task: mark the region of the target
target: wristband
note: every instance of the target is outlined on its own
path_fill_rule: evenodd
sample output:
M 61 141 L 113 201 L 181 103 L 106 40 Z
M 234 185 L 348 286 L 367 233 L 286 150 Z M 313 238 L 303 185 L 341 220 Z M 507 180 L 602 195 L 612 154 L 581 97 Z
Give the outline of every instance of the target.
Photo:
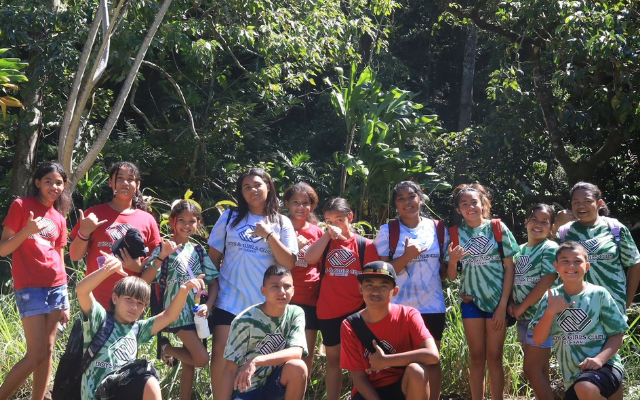
M 269 238 L 272 236 L 273 232 L 272 230 L 267 236 L 266 235 L 265 241 L 268 242 Z
M 151 263 L 151 267 L 158 272 L 160 272 L 160 269 L 159 269 L 152 264 L 154 263 Z
M 161 262 L 164 262 L 166 258 L 164 259 L 163 259 L 159 257 L 158 257 L 155 259 Z
M 89 238 L 90 240 L 92 234 L 88 234 L 90 235 L 86 237 L 79 231 L 81 230 L 78 230 L 77 235 L 78 238 L 83 241 L 89 241 Z

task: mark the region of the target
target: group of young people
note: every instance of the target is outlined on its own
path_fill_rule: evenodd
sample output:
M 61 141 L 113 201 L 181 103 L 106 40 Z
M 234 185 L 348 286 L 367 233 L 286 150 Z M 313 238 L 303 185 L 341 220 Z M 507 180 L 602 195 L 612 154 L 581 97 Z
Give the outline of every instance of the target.
M 536 204 L 526 216 L 527 242 L 519 246 L 506 225 L 490 218 L 490 196 L 480 184 L 461 185 L 453 191 L 453 208 L 462 216 L 462 224 L 445 229 L 443 222 L 425 217 L 421 212 L 426 198 L 418 184 L 410 181 L 399 182 L 391 195 L 399 217 L 382 226 L 373 242 L 352 230 L 353 213 L 346 199 L 333 198 L 323 206 L 324 229 L 314 214 L 319 198 L 310 185 L 300 182 L 285 191 L 283 198 L 288 217 L 281 214 L 277 191 L 268 173 L 253 167 L 239 177 L 236 187 L 237 206 L 222 213 L 208 238 L 208 253 L 190 238 L 203 225 L 200 207 L 184 199 L 173 205 L 169 220 L 173 236 L 164 241 L 140 191 L 140 172 L 132 162 L 118 162 L 109 170 L 109 186 L 113 194 L 111 201 L 84 211 L 70 235 L 69 255 L 72 260 L 86 259 L 87 275 L 76 287 L 83 323 L 85 350 L 109 317 L 114 320 L 114 330 L 82 376 L 82 398 L 93 399 L 109 376 L 137 359 L 137 347 L 162 331 L 177 335 L 182 346 L 173 345 L 168 337 L 159 336 L 162 358 L 168 366 L 181 362 L 180 398 L 190 399 L 196 368 L 210 364 L 213 399 L 302 399 L 312 370 L 317 337 L 321 333 L 326 355 L 325 383 L 328 400 L 340 399 L 343 368 L 353 377 L 353 399 L 439 399 L 442 380 L 439 354 L 446 318 L 442 279 L 460 279 L 460 309 L 470 354 L 469 381 L 473 400 L 483 399 L 487 366 L 491 399 L 503 399 L 504 382 L 502 355 L 507 326 L 515 320 L 524 352 L 524 370 L 537 399 L 553 398 L 549 375 L 550 348 L 554 345 L 569 399 L 622 398 L 622 365 L 617 355 L 627 323 L 626 312 L 640 280 L 640 256 L 627 228 L 606 215 L 608 210 L 596 185 L 580 182 L 571 191 L 572 212 L 562 211 L 567 223 L 560 226 L 552 206 Z M 58 163 L 42 163 L 34 174 L 31 197 L 14 200 L 4 221 L 0 247 L 0 257 L 11 254 L 15 296 L 27 343 L 27 355 L 11 369 L 0 388 L 0 400 L 7 399 L 33 373 L 33 399 L 43 399 L 50 374 L 57 325 L 69 321 L 69 301 L 63 251 L 67 244 L 66 214 L 72 206 L 66 172 Z M 115 389 L 119 399 L 157 399 L 161 397 L 157 373 L 149 368 Z M 113 247 L 133 232 L 150 252 L 140 258 L 124 250 L 113 256 Z M 140 320 L 153 295 L 148 283 L 159 282 L 163 312 Z M 213 338 L 210 358 L 195 320 L 206 318 Z

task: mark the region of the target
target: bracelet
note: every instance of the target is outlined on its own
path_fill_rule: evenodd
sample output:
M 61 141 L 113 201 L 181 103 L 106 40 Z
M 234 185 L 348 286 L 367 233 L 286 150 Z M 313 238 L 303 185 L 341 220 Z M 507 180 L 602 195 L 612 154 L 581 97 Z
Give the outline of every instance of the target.
M 159 269 L 153 265 L 153 264 L 152 262 L 151 267 L 157 271 L 158 272 L 160 272 L 160 269 Z
M 267 236 L 266 235 L 265 241 L 268 242 L 269 238 L 272 236 L 273 232 L 272 230 Z
M 163 259 L 159 257 L 158 256 L 155 260 L 162 262 L 164 262 L 166 258 L 164 259 Z
M 78 229 L 77 236 L 78 238 L 83 241 L 89 241 L 89 238 L 90 240 L 92 234 L 88 234 L 90 235 L 85 237 Z

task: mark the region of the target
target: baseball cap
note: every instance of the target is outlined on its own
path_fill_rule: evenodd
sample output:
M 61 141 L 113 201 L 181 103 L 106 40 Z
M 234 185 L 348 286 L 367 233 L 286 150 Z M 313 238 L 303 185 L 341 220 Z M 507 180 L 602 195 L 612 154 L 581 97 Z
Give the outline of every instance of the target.
M 393 267 L 390 263 L 383 261 L 375 261 L 366 264 L 363 268 L 362 273 L 357 276 L 358 280 L 362 283 L 365 278 L 385 278 L 391 280 L 397 287 L 397 280 L 396 273 Z
M 133 258 L 146 257 L 148 250 L 145 245 L 140 232 L 135 228 L 129 228 L 125 235 L 119 239 L 112 245 L 111 249 L 113 254 L 119 257 L 121 249 L 126 248 L 129 254 Z

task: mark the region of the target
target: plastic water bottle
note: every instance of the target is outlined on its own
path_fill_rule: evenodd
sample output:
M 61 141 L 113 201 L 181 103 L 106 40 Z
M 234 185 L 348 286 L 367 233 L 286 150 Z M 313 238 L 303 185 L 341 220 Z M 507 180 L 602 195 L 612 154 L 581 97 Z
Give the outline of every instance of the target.
M 210 336 L 210 332 L 207 318 L 201 317 L 197 314 L 201 309 L 205 305 L 197 305 L 193 308 L 194 316 L 194 321 L 196 328 L 197 335 L 200 339 L 204 339 Z

